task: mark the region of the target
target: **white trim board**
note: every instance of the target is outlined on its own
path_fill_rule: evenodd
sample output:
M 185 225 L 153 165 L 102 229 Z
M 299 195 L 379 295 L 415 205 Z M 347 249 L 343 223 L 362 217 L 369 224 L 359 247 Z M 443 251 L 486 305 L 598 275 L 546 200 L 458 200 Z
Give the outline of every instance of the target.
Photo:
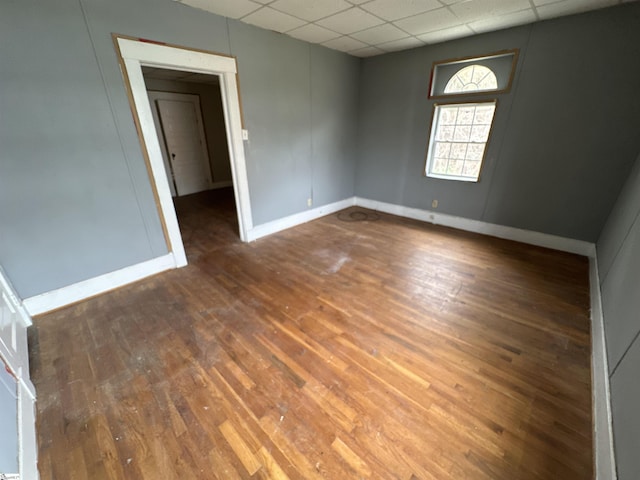
M 143 140 L 147 150 L 151 172 L 150 179 L 157 189 L 159 212 L 163 219 L 169 242 L 169 250 L 174 254 L 177 266 L 185 266 L 187 261 L 168 182 L 165 167 L 141 68 L 143 65 L 152 67 L 215 75 L 219 77 L 232 177 L 236 201 L 240 240 L 247 241 L 247 232 L 253 228 L 244 146 L 236 63 L 236 58 L 161 44 L 116 37 L 123 64 L 125 81 L 128 81 Z
M 126 285 L 167 270 L 173 269 L 180 266 L 172 253 L 163 256 L 89 279 L 61 288 L 24 299 L 22 303 L 29 314 L 33 316 L 41 314 L 72 304 Z M 278 232 L 336 212 L 352 206 L 354 199 L 352 197 L 347 199 L 289 216 L 270 222 L 255 227 L 247 232 L 247 241 L 252 241 L 270 234 Z
M 21 478 L 38 480 L 40 478 L 37 466 L 38 460 L 38 454 L 36 430 L 35 398 L 23 381 L 19 386 L 18 391 L 18 413 L 19 435 L 20 440 L 19 445 L 19 470 L 21 473 Z
M 598 268 L 597 263 L 597 255 L 590 257 L 590 289 L 591 311 L 591 327 L 592 395 L 593 429 L 594 464 L 595 480 L 617 480 L 613 439 L 610 391 L 610 383 L 604 326 L 604 321 Z
M 252 241 L 266 236 L 319 218 L 353 206 L 358 206 L 395 215 L 459 229 L 573 253 L 589 256 L 590 266 L 590 287 L 592 331 L 592 392 L 593 398 L 595 479 L 600 480 L 617 480 L 613 444 L 609 381 L 600 289 L 595 245 L 587 242 L 474 220 L 357 197 L 351 197 L 346 199 L 256 226 L 247 232 L 247 240 Z M 24 306 L 31 315 L 37 315 L 90 297 L 136 281 L 163 271 L 177 267 L 173 255 L 169 254 L 152 260 L 24 300 Z
M 346 199 L 285 217 L 253 227 L 246 232 L 246 241 L 253 241 L 266 236 L 319 218 L 339 211 L 352 206 L 358 206 L 395 215 L 459 229 L 573 253 L 589 256 L 595 256 L 595 246 L 587 242 L 504 226 L 408 207 L 356 197 L 351 197 Z M 176 267 L 181 266 L 173 254 L 163 256 L 55 290 L 24 299 L 23 304 L 30 315 L 38 315 L 91 297 Z
M 108 273 L 64 287 L 25 299 L 23 304 L 29 314 L 33 316 L 51 311 L 134 282 L 164 271 L 178 267 L 173 254 L 168 254 L 163 256 Z
M 362 207 L 395 215 L 462 230 L 543 247 L 586 256 L 595 256 L 595 244 L 588 242 L 532 231 L 449 215 L 432 211 L 398 205 L 359 197 L 355 197 L 355 205 Z
M 331 204 L 295 214 L 257 226 L 250 230 L 247 239 L 251 241 L 319 218 L 352 206 L 357 206 L 394 215 L 481 234 L 577 254 L 590 257 L 595 256 L 595 247 L 593 243 L 532 231 L 489 223 L 435 212 L 357 197 L 352 197 Z
M 354 203 L 358 206 L 399 216 L 468 231 L 586 256 L 589 256 L 590 270 L 589 275 L 591 307 L 591 338 L 592 346 L 591 359 L 592 381 L 593 449 L 595 480 L 617 480 L 613 439 L 608 366 L 601 296 L 595 244 L 573 239 L 468 219 L 435 212 L 356 197 Z
M 300 225 L 319 218 L 339 211 L 349 207 L 354 206 L 355 197 L 351 197 L 346 199 L 292 215 L 256 226 L 248 232 L 248 240 L 253 241 L 271 234 Z

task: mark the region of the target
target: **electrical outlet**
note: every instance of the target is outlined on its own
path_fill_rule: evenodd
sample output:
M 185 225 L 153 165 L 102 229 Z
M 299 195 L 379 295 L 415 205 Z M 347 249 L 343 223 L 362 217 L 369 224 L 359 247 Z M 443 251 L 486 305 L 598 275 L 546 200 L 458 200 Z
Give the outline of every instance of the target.
M 247 129 L 242 129 L 242 138 L 244 141 L 248 141 L 249 139 L 249 133 Z
M 307 206 L 310 207 L 311 207 L 313 202 L 312 199 L 313 198 L 308 198 L 307 202 Z
M 431 207 L 435 209 L 437 208 L 439 203 L 437 199 L 433 199 L 431 205 Z

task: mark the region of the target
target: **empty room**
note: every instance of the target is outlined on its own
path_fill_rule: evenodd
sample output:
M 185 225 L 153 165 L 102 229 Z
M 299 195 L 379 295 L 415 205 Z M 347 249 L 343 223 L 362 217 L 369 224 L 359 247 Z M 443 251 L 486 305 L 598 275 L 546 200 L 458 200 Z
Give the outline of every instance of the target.
M 640 2 L 617 0 L 59 0 L 52 2 L 0 0 L 0 478 L 13 480 L 124 479 L 567 479 L 640 479 L 640 317 Z

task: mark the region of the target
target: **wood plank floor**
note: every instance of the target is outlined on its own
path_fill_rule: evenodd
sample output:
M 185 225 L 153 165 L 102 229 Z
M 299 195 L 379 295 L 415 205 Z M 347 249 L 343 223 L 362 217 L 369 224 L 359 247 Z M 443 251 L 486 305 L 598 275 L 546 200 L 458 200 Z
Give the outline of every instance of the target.
M 181 198 L 177 206 L 190 265 L 38 318 L 30 334 L 33 378 L 38 394 L 38 432 L 41 479 L 232 479 L 236 478 L 345 479 L 592 479 L 588 263 L 587 258 L 434 226 L 354 208 L 248 244 L 238 241 L 233 203 L 222 191 Z

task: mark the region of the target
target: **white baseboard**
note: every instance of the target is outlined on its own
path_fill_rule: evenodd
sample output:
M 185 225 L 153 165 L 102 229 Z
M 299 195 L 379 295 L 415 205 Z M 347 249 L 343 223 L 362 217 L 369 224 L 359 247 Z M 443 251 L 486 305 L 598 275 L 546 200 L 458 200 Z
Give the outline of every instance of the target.
M 357 206 L 430 223 L 501 238 L 586 256 L 591 256 L 595 254 L 595 247 L 593 243 L 532 231 L 475 220 L 440 213 L 357 197 L 354 202 Z
M 253 241 L 263 237 L 316 219 L 339 211 L 354 205 L 354 196 L 346 199 L 302 212 L 256 226 L 248 232 L 248 241 Z
M 356 197 L 354 202 L 357 206 L 417 220 L 534 245 L 582 255 L 589 257 L 590 267 L 591 327 L 592 353 L 591 357 L 594 449 L 595 480 L 617 480 L 613 440 L 609 377 L 604 328 L 604 323 L 595 244 L 563 237 L 478 221 L 439 213 Z
M 594 427 L 594 452 L 596 480 L 617 480 L 616 472 L 612 428 L 608 368 L 600 290 L 595 247 L 593 243 L 547 234 L 473 220 L 440 213 L 357 197 L 351 197 L 346 199 L 256 226 L 247 233 L 247 241 L 253 241 L 268 235 L 326 216 L 354 205 L 395 215 L 463 230 L 582 255 L 590 257 L 590 268 L 592 337 L 592 384 Z M 30 316 L 47 312 L 176 267 L 176 261 L 171 253 L 161 257 L 49 292 L 25 299 L 23 303 Z
M 247 241 L 253 241 L 268 235 L 305 223 L 355 205 L 391 214 L 478 233 L 588 256 L 595 255 L 595 246 L 590 243 L 547 234 L 498 225 L 445 214 L 357 197 L 351 197 L 343 200 L 292 215 L 254 227 L 247 234 Z M 175 258 L 171 253 L 163 256 L 71 285 L 25 299 L 23 304 L 30 315 L 38 315 L 114 289 L 177 266 Z
M 160 272 L 176 268 L 176 262 L 172 253 L 163 256 L 80 282 L 22 300 L 23 304 L 29 314 L 33 316 L 47 312 L 91 297 L 142 279 Z
M 596 255 L 590 257 L 590 297 L 591 301 L 592 381 L 592 403 L 594 435 L 593 439 L 595 480 L 616 480 L 617 476 L 613 443 L 612 420 L 610 397 L 610 384 L 604 327 L 604 323 L 599 276 Z

